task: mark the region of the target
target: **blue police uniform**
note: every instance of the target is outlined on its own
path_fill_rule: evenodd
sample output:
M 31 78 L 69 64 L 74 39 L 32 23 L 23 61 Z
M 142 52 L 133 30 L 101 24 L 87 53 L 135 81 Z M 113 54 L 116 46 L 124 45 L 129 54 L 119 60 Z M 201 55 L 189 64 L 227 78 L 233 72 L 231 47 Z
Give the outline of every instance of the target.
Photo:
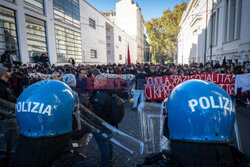
M 70 145 L 73 120 L 74 98 L 72 91 L 67 85 L 59 81 L 50 80 L 48 81 L 42 81 L 32 85 L 25 90 L 23 92 L 19 97 L 16 104 L 16 116 L 19 126 L 20 136 L 16 152 L 16 156 L 12 166 L 26 166 L 24 167 L 33 166 L 77 166 L 80 164 L 86 167 L 86 165 L 81 156 L 75 152 L 72 152 Z
M 166 108 L 168 119 L 167 127 L 168 127 L 171 151 L 167 151 L 160 153 L 154 154 L 147 158 L 142 166 L 171 166 L 178 167 L 182 166 L 189 167 L 219 167 L 223 166 L 228 167 L 243 166 L 247 166 L 247 160 L 246 156 L 233 147 L 229 145 L 232 141 L 233 130 L 235 119 L 235 108 L 231 97 L 221 88 L 217 85 L 210 82 L 199 80 L 190 80 L 176 86 L 169 96 L 167 101 Z

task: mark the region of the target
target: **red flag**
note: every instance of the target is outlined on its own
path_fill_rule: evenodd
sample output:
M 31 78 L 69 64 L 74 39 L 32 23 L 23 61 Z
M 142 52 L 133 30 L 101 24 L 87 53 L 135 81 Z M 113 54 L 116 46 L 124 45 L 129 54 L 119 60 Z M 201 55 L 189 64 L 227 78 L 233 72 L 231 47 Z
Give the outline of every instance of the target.
M 131 63 L 130 57 L 129 44 L 128 47 L 128 57 L 127 62 L 128 60 L 128 65 L 132 64 Z

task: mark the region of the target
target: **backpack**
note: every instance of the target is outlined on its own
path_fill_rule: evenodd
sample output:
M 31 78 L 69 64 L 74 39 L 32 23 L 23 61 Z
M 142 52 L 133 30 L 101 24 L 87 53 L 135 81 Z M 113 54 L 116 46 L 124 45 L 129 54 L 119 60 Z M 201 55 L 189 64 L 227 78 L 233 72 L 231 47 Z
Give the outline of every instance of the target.
M 111 117 L 110 123 L 111 125 L 116 126 L 121 122 L 124 116 L 125 108 L 125 102 L 120 97 L 115 94 L 113 94 L 112 96 L 111 94 L 110 101 L 111 111 L 111 115 L 110 119 Z

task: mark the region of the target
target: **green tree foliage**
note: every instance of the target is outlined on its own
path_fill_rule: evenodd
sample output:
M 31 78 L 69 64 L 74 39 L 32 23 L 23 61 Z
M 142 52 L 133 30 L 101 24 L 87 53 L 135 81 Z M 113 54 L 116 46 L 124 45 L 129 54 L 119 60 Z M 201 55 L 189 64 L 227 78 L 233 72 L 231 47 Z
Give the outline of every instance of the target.
M 179 24 L 181 20 L 182 15 L 188 5 L 184 1 L 180 4 L 175 6 L 173 10 L 168 9 L 164 11 L 162 16 L 159 18 L 154 18 L 150 20 L 151 21 L 145 23 L 146 29 L 147 34 L 149 38 L 151 47 L 152 47 L 151 51 L 153 56 L 153 60 L 157 62 L 159 62 L 159 60 L 171 60 L 171 62 L 175 59 L 177 58 L 177 36 L 179 32 L 180 29 Z

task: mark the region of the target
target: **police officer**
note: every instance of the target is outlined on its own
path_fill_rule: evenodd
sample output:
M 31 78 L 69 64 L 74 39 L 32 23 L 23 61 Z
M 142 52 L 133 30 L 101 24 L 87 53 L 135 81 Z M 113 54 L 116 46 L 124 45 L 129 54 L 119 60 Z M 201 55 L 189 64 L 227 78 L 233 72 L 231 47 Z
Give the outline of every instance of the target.
M 177 167 L 183 166 L 188 167 L 224 167 L 247 166 L 248 161 L 248 157 L 229 144 L 232 143 L 232 135 L 235 119 L 235 109 L 231 97 L 220 87 L 210 82 L 198 80 L 190 80 L 178 85 L 171 93 L 168 99 L 166 107 L 168 116 L 168 126 L 171 151 L 164 151 L 160 153 L 153 154 L 147 157 L 143 165 Z
M 74 99 L 71 89 L 65 84 L 59 81 L 49 80 L 51 81 L 41 81 L 25 89 L 18 99 L 16 105 L 16 116 L 20 131 L 20 135 L 16 152 L 15 160 L 13 161 L 12 166 L 28 167 L 59 166 L 68 166 L 66 167 L 75 166 L 73 167 L 82 166 L 87 166 L 82 156 L 81 156 L 70 147 L 72 127 L 73 123 Z

